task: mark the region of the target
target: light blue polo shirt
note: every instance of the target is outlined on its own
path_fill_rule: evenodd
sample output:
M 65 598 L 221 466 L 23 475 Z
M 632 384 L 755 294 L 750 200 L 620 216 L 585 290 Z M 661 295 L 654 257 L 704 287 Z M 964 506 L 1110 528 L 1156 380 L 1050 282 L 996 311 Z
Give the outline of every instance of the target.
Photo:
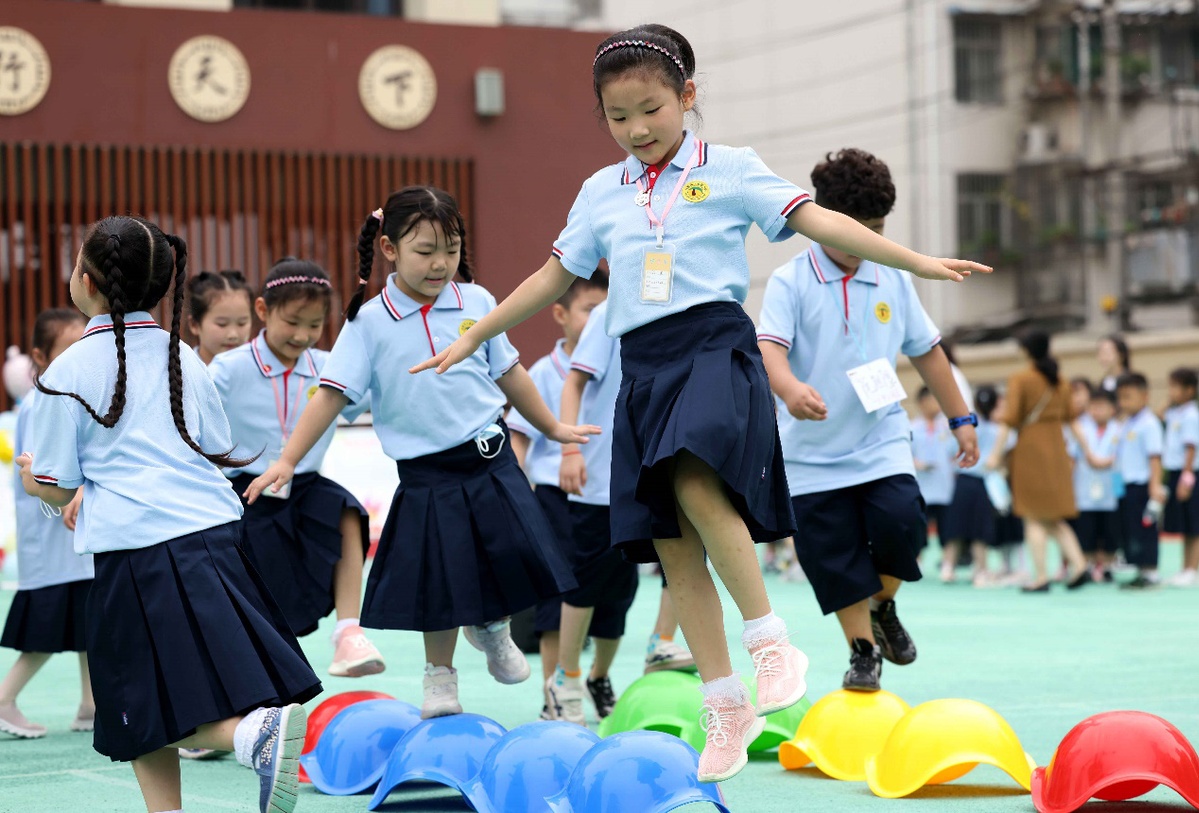
M 485 342 L 473 355 L 440 376 L 432 370 L 410 375 L 409 368 L 441 351 L 495 307 L 496 299 L 480 285 L 451 282 L 431 306 L 424 306 L 399 291 L 393 275 L 389 275 L 383 292 L 363 305 L 355 320 L 345 322 L 321 374 L 320 384 L 343 392 L 353 404 L 370 398 L 374 428 L 385 453 L 394 460 L 409 460 L 453 448 L 478 436 L 481 431 L 499 418 L 507 400 L 495 382 L 519 362 L 518 353 L 503 333 Z
M 218 467 L 190 448 L 180 436 L 172 419 L 167 372 L 169 333 L 158 326 L 148 312 L 134 312 L 126 315 L 127 403 L 120 419 L 111 430 L 96 423 L 73 398 L 50 395 L 40 402 L 38 418 L 30 434 L 29 449 L 34 456 L 32 471 L 37 481 L 67 489 L 83 486 L 84 496 L 73 544 L 78 554 L 138 549 L 241 519 L 243 505 Z M 107 410 L 116 381 L 117 361 L 110 315 L 91 318 L 83 337 L 55 360 L 42 379 L 47 388 L 78 394 L 102 415 Z M 208 453 L 224 453 L 233 447 L 230 431 L 218 393 L 202 362 L 190 348 L 181 345 L 184 418 L 192 439 Z
M 1090 466 L 1078 443 L 1074 442 L 1070 447 L 1075 460 L 1073 479 L 1077 510 L 1089 512 L 1107 512 L 1116 510 L 1118 503 L 1116 488 L 1116 465 L 1103 469 L 1096 469 Z M 1075 422 L 1093 456 L 1102 459 L 1116 458 L 1122 432 L 1122 426 L 1115 420 L 1109 421 L 1102 431 L 1094 419 L 1088 414 L 1084 414 Z
M 571 360 L 571 368 L 588 374 L 590 379 L 585 386 L 580 411 L 580 423 L 598 425 L 602 431 L 601 435 L 591 437 L 589 443 L 580 446 L 587 472 L 587 483 L 581 495 L 570 495 L 570 500 L 590 505 L 605 506 L 610 505 L 610 490 L 614 413 L 622 377 L 619 339 L 610 337 L 605 330 L 607 304 L 606 300 L 592 311 Z
M 665 244 L 673 246 L 673 289 L 669 303 L 646 303 L 641 299 L 641 280 L 646 250 L 656 246 L 656 237 L 644 207 L 635 204 L 639 179 L 648 186 L 647 167 L 634 157 L 598 171 L 584 183 L 552 252 L 572 274 L 589 279 L 602 257 L 608 261 L 610 275 L 607 332 L 613 336 L 701 304 L 716 302 L 744 303 L 751 279 L 744 244 L 750 225 L 755 223 L 772 242 L 792 236 L 785 222 L 788 215 L 811 197 L 807 192 L 773 174 L 752 149 L 706 144 L 687 132 L 678 152 L 657 180 L 652 193 L 652 208 L 660 218 L 692 154 L 698 149 L 698 164 L 689 173 L 686 185 L 668 213 L 665 224 Z
M 74 550 L 74 533 L 66 528 L 60 515 L 45 516 L 40 500 L 25 494 L 17 473 L 15 492 L 16 544 L 19 590 L 32 590 L 94 578 L 93 558 L 89 555 L 77 555 Z M 17 414 L 14 435 L 14 447 L 19 453 L 32 448 L 32 426 L 46 412 L 38 403 L 56 396 L 46 396 L 34 388 L 22 399 Z
M 265 338 L 265 330 L 248 343 L 214 357 L 208 368 L 222 400 L 236 446 L 234 457 L 260 457 L 242 469 L 226 469 L 226 476 L 232 478 L 242 474 L 260 475 L 279 457 L 284 445 L 283 425 L 292 433 L 309 401 L 318 389 L 320 371 L 330 355 L 325 351 L 309 348 L 290 370 L 272 352 Z M 333 422 L 296 467 L 295 474 L 317 472 L 333 439 L 337 425 Z M 348 406 L 342 415 L 351 421 L 367 409 L 369 399 Z
M 855 275 L 848 279 L 817 244 L 773 272 L 766 289 L 757 338 L 786 346 L 792 374 L 818 391 L 829 409 L 825 421 L 798 421 L 778 399 L 778 421 L 790 491 L 793 496 L 843 488 L 898 474 L 914 474 L 909 419 L 899 403 L 867 414 L 852 387 L 846 371 L 881 357 L 894 365 L 900 352 L 917 358 L 937 347 L 942 337 L 920 303 L 910 276 L 903 271 L 864 261 Z
M 1185 464 L 1185 453 L 1188 446 L 1199 449 L 1199 405 L 1192 401 L 1179 406 L 1171 407 L 1165 413 L 1166 427 L 1162 460 L 1164 468 L 1168 471 L 1181 471 Z M 1199 471 L 1199 452 L 1193 461 L 1192 470 Z
M 915 474 L 922 495 L 927 505 L 949 505 L 953 499 L 955 480 L 953 458 L 957 448 L 956 440 L 949 429 L 947 421 L 942 415 L 931 424 L 921 416 L 911 420 L 912 446 L 912 455 L 916 464 L 932 466 L 924 471 L 918 465 Z
M 533 485 L 558 487 L 561 458 L 561 444 L 548 439 L 514 408 L 508 413 L 507 424 L 511 430 L 525 435 L 530 441 L 525 460 L 525 471 Z M 562 392 L 569 368 L 571 357 L 564 351 L 565 339 L 559 339 L 551 352 L 537 361 L 529 370 L 529 374 L 542 398 L 554 416 L 560 418 Z
M 1163 455 L 1164 433 L 1160 420 L 1150 409 L 1146 408 L 1125 421 L 1122 428 L 1119 446 L 1119 470 L 1124 483 L 1144 485 L 1148 484 L 1151 474 L 1149 462 L 1151 457 Z

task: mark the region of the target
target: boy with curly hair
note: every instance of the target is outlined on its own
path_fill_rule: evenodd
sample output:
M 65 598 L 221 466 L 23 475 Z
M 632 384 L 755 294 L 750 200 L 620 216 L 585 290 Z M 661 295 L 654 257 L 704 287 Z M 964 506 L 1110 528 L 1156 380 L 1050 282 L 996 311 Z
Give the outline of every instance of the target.
M 858 691 L 878 691 L 883 657 L 899 666 L 916 660 L 916 647 L 897 615 L 895 597 L 902 582 L 921 579 L 917 558 L 927 534 L 925 507 L 915 476 L 910 423 L 900 403 L 906 396 L 894 371 L 898 352 L 907 354 L 940 405 L 958 444 L 957 464 L 965 469 L 978 461 L 977 424 L 956 383 L 938 331 L 922 307 L 909 274 L 852 256 L 831 247 L 816 244 L 774 272 L 768 284 L 757 338 L 778 404 L 779 430 L 797 524 L 796 550 L 824 614 L 836 613 L 852 653 L 842 687 Z M 895 202 L 895 189 L 886 163 L 864 151 L 848 148 L 820 163 L 811 173 L 817 204 L 853 217 L 880 234 Z

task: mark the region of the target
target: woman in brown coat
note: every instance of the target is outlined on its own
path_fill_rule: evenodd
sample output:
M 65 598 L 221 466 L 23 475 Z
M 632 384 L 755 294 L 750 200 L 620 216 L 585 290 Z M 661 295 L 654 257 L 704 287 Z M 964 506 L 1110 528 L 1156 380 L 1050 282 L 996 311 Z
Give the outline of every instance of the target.
M 1035 573 L 1034 581 L 1023 588 L 1024 592 L 1044 592 L 1050 589 L 1046 563 L 1048 537 L 1054 538 L 1071 570 L 1067 586 L 1073 590 L 1089 581 L 1089 572 L 1077 538 L 1066 520 L 1077 516 L 1071 465 L 1065 442 L 1064 431 L 1077 416 L 1072 411 L 1069 385 L 1061 378 L 1057 361 L 1049 355 L 1049 336 L 1042 332 L 1032 332 L 1021 341 L 1021 346 L 1031 363 L 1030 367 L 1014 374 L 1009 379 L 1004 413 L 998 419 L 1002 427 L 987 468 L 999 469 L 1010 431 L 1019 433 L 1010 457 L 1010 471 L 1014 513 L 1025 521 L 1026 540 Z

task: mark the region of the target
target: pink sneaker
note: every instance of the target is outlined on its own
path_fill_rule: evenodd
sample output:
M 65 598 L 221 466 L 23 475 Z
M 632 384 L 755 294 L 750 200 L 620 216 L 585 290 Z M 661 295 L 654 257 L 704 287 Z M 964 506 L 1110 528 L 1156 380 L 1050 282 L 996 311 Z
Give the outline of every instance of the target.
M 361 626 L 351 626 L 342 631 L 338 641 L 333 661 L 328 670 L 329 675 L 341 677 L 360 677 L 382 673 L 385 669 L 385 663 L 377 648 L 368 640 Z
M 731 698 L 712 697 L 707 699 L 702 710 L 701 723 L 706 732 L 706 742 L 699 759 L 698 772 L 698 781 L 708 783 L 721 782 L 731 778 L 740 772 L 748 763 L 748 747 L 764 730 L 766 721 L 755 714 L 755 709 L 748 700 L 742 704 Z
M 749 650 L 755 665 L 757 693 L 757 714 L 762 717 L 788 708 L 799 702 L 806 692 L 805 674 L 808 667 L 808 658 L 797 648 L 784 640 L 780 640 Z

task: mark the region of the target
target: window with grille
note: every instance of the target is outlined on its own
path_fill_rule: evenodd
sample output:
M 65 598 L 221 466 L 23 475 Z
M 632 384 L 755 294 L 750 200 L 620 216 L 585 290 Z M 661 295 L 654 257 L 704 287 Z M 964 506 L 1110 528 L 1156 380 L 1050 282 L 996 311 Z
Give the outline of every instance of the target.
M 964 174 L 957 177 L 958 235 L 959 245 L 963 253 L 999 248 L 1008 244 L 1009 228 L 1007 210 L 1002 200 L 1007 178 L 1000 174 Z
M 980 17 L 958 16 L 953 19 L 955 82 L 955 98 L 958 102 L 988 104 L 1002 104 L 1002 27 L 999 21 Z

